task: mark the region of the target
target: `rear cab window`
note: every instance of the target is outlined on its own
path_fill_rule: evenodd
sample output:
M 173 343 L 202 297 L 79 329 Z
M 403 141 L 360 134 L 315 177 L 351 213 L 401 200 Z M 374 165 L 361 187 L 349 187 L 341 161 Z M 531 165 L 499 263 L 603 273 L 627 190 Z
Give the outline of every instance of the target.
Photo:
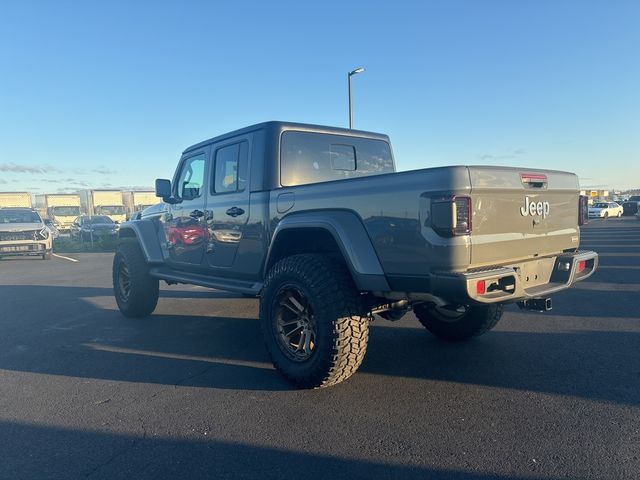
M 390 173 L 394 172 L 394 166 L 390 146 L 386 141 L 367 138 L 318 133 L 294 131 L 287 131 L 282 134 L 281 143 L 280 176 L 281 186 L 293 186 L 317 183 L 342 179 Z

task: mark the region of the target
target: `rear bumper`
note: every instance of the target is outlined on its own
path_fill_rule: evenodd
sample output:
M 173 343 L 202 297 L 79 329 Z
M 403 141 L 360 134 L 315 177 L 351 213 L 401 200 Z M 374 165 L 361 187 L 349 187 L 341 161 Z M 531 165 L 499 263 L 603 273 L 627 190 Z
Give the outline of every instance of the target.
M 459 274 L 435 273 L 431 278 L 432 294 L 450 301 L 465 304 L 511 303 L 534 298 L 542 298 L 566 289 L 575 283 L 586 279 L 594 273 L 598 264 L 598 254 L 592 251 L 578 251 L 560 255 L 560 256 L 537 259 L 510 266 L 480 269 Z M 484 282 L 484 287 L 479 289 L 478 282 Z

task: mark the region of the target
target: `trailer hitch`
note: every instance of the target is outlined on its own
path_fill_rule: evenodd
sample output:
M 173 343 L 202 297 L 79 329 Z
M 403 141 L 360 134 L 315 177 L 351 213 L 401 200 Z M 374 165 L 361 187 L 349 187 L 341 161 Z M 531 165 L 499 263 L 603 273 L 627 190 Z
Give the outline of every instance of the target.
M 552 302 L 551 298 L 534 298 L 521 301 L 516 303 L 521 309 L 525 310 L 543 312 L 548 311 L 552 309 Z

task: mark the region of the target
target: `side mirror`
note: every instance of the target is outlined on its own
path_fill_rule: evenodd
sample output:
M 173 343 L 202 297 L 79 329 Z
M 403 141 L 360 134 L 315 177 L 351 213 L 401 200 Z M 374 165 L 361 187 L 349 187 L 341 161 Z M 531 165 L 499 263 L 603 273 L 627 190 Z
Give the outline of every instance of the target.
M 164 199 L 170 197 L 171 197 L 171 184 L 170 180 L 164 179 L 155 179 L 155 193 L 156 197 L 160 197 Z
M 170 180 L 164 179 L 156 179 L 155 184 L 155 193 L 157 197 L 161 197 L 164 202 L 170 204 L 175 204 L 181 201 L 172 196 L 171 191 L 171 184 Z

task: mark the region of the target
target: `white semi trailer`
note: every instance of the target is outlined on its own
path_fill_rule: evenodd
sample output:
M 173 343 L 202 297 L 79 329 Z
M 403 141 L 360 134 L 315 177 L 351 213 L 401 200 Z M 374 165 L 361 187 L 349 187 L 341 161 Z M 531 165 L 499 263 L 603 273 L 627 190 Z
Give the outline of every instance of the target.
M 84 190 L 79 192 L 81 201 L 82 209 L 84 213 L 91 216 L 96 215 L 105 215 L 112 219 L 114 222 L 119 223 L 126 221 L 126 211 L 122 191 L 118 190 Z
M 79 194 L 43 194 L 35 196 L 36 209 L 43 215 L 51 220 L 59 231 L 64 232 L 69 231 L 74 220 L 81 214 L 80 208 L 81 204 Z
M 0 207 L 21 207 L 32 208 L 32 198 L 30 193 L 26 192 L 0 192 Z

